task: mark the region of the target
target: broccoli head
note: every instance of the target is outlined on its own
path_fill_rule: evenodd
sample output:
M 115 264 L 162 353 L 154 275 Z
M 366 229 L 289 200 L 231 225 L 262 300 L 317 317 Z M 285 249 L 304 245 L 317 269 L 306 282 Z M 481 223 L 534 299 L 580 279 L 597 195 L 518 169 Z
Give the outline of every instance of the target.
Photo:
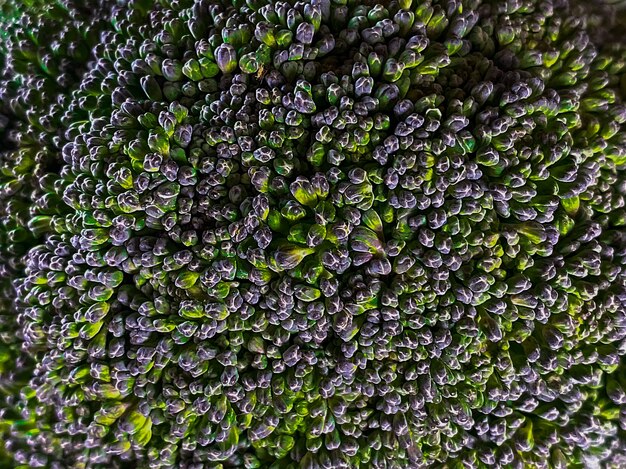
M 626 47 L 618 34 L 623 12 L 608 4 L 595 12 L 576 0 L 58 0 L 0 1 L 0 385 L 0 457 L 15 468 L 209 468 L 332 469 L 625 467 L 626 463 L 626 149 Z

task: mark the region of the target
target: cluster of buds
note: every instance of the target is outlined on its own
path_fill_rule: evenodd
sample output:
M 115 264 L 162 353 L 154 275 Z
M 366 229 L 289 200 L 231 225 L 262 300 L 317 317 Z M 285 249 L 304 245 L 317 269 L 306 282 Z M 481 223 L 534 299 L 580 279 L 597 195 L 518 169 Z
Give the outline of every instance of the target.
M 0 150 L 0 466 L 17 468 L 46 467 L 57 468 L 77 459 L 81 449 L 74 451 L 72 439 L 66 435 L 58 439 L 49 429 L 55 420 L 54 409 L 41 406 L 29 385 L 40 355 L 33 350 L 27 352 L 23 346 L 25 334 L 17 312 L 22 306 L 13 284 L 23 278 L 28 251 L 46 240 L 53 230 L 51 222 L 67 211 L 62 200 L 63 179 L 61 150 L 67 141 L 63 120 L 68 118 L 68 107 L 93 57 L 92 50 L 99 41 L 99 32 L 111 26 L 106 17 L 111 8 L 104 0 L 50 2 L 42 0 L 0 2 Z M 113 461 L 108 467 L 118 467 Z
M 0 428 L 17 463 L 29 467 L 248 468 L 571 467 L 596 461 L 619 466 L 626 454 L 626 382 L 621 357 L 626 355 L 626 107 L 623 102 L 626 48 L 594 43 L 578 7 L 551 0 L 394 0 L 380 3 L 352 0 L 263 1 L 259 0 L 131 0 L 108 6 L 98 1 L 91 10 L 69 3 L 64 10 L 34 5 L 12 24 L 8 72 L 0 90 L 14 126 L 0 169 L 0 245 L 8 281 L 0 318 L 0 391 L 10 390 L 0 412 Z M 59 26 L 49 47 L 36 38 Z M 80 26 L 97 17 L 102 19 L 86 32 Z

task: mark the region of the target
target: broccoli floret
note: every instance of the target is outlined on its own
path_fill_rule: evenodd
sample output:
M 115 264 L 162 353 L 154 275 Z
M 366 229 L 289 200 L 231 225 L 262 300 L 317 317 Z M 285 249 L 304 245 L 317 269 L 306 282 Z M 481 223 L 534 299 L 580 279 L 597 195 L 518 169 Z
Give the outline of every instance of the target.
M 0 196 L 0 435 L 17 468 L 325 468 L 510 467 L 517 468 L 622 467 L 626 462 L 626 377 L 622 357 L 626 355 L 626 47 L 616 35 L 620 14 L 610 5 L 587 16 L 588 5 L 574 0 L 317 0 L 295 1 L 235 0 L 62 0 L 9 2 L 1 45 Z

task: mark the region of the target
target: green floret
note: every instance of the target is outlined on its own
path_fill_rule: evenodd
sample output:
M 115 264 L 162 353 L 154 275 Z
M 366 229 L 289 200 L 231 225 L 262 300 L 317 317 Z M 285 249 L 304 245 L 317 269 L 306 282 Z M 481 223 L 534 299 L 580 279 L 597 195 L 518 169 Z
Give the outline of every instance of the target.
M 616 35 L 622 13 L 607 5 L 590 14 L 578 1 L 520 0 L 308 0 L 304 1 L 214 0 L 34 1 L 0 4 L 5 34 L 0 37 L 0 406 L 0 455 L 17 468 L 400 468 L 518 468 L 623 467 L 626 462 L 626 381 L 622 360 L 626 353 L 626 48 Z

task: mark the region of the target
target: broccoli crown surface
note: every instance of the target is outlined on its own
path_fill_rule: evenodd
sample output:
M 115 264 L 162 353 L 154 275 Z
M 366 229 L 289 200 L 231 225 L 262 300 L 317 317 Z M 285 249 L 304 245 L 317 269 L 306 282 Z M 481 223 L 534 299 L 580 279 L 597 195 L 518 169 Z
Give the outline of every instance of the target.
M 272 0 L 0 0 L 0 442 L 0 466 L 19 468 L 184 468 L 356 469 L 379 468 L 527 468 L 626 467 L 626 224 L 626 48 L 616 37 L 620 15 L 610 5 L 589 15 L 579 2 L 563 0 Z

